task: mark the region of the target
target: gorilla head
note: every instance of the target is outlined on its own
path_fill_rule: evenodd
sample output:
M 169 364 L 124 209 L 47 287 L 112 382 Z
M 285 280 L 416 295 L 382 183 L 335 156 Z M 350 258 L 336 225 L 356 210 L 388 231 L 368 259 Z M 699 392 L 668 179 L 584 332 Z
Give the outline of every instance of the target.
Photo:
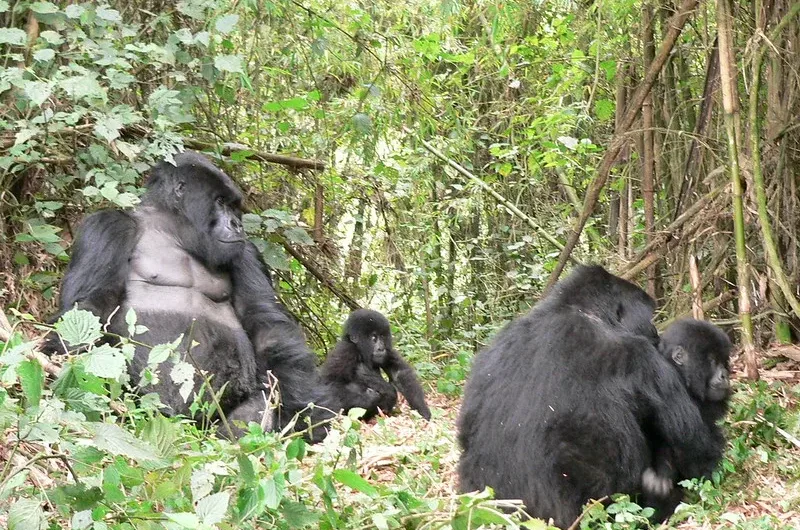
M 556 285 L 554 294 L 548 298 L 552 300 L 558 300 L 559 304 L 571 306 L 617 329 L 621 329 L 635 335 L 646 337 L 656 346 L 659 341 L 658 334 L 652 320 L 655 309 L 655 301 L 644 291 L 634 284 L 613 275 L 599 265 L 582 265 L 575 268 L 571 274 Z
M 692 397 L 700 403 L 727 401 L 730 395 L 729 366 L 729 358 L 732 345 L 727 335 L 718 327 L 708 322 L 691 319 L 682 319 L 670 325 L 661 338 L 662 343 L 660 349 L 661 353 L 674 364 L 676 369 L 680 372 Z
M 158 164 L 152 171 L 147 183 L 148 190 L 142 201 L 144 205 L 150 205 L 161 211 L 167 211 L 186 220 L 179 236 L 183 245 L 194 257 L 201 257 L 211 268 L 218 268 L 229 264 L 241 255 L 246 241 L 241 220 L 242 194 L 230 177 L 212 164 L 203 156 L 194 152 L 185 152 L 174 156 L 175 166 L 165 161 Z
M 350 314 L 344 325 L 344 338 L 356 345 L 362 362 L 371 367 L 382 366 L 386 363 L 388 352 L 392 350 L 392 339 L 389 321 L 384 315 L 377 311 L 366 309 L 357 309 Z

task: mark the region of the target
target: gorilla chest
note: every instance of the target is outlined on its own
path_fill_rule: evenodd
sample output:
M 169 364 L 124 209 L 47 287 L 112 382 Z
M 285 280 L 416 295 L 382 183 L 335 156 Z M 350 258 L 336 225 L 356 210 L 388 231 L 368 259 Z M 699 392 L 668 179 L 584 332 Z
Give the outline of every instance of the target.
M 156 229 L 145 228 L 130 258 L 130 270 L 127 286 L 127 304 L 138 311 L 142 310 L 183 314 L 199 317 L 206 317 L 231 324 L 237 321 L 230 300 L 232 289 L 231 279 L 227 273 L 211 271 L 195 258 L 181 248 L 170 235 Z

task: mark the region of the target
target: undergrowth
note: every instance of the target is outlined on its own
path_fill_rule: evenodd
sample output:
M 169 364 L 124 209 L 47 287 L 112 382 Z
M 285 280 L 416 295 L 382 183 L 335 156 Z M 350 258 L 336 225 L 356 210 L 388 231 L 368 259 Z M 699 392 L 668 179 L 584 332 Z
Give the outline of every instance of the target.
M 459 530 L 482 527 L 549 528 L 544 521 L 521 519 L 519 502 L 492 500 L 491 491 L 457 495 L 456 467 L 458 456 L 455 428 L 461 385 L 468 372 L 469 354 L 456 355 L 450 363 L 429 371 L 439 378 L 439 392 L 430 392 L 434 419 L 427 423 L 403 405 L 399 414 L 362 425 L 355 414 L 337 419 L 326 441 L 309 447 L 298 434 L 265 433 L 254 423 L 244 437 L 234 443 L 216 437 L 214 425 L 205 429 L 188 420 L 160 416 L 157 395 L 137 397 L 127 392 L 126 362 L 132 351 L 124 339 L 120 347 L 93 344 L 101 329 L 98 320 L 78 311 L 58 325 L 60 334 L 70 345 L 89 344 L 58 366 L 37 355 L 34 343 L 15 332 L 0 354 L 0 525 L 12 530 L 73 529 L 188 529 L 313 528 L 330 529 L 451 528 Z M 669 526 L 692 529 L 706 525 L 739 529 L 796 528 L 800 496 L 798 477 L 798 387 L 763 383 L 738 385 L 725 426 L 729 441 L 723 464 L 710 480 L 686 482 L 686 503 L 680 506 Z M 645 510 L 625 496 L 614 496 L 611 504 L 590 503 L 575 528 L 607 530 L 649 528 Z M 149 378 L 159 377 L 158 364 L 179 355 L 168 345 L 153 349 Z M 134 315 L 129 320 L 133 336 L 137 331 Z M 438 383 L 427 380 L 429 391 Z

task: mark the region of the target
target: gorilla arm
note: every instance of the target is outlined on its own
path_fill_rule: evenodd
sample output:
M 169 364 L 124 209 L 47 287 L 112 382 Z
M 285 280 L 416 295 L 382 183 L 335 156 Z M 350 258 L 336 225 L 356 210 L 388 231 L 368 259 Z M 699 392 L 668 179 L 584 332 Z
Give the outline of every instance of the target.
M 401 357 L 399 353 L 392 349 L 388 351 L 388 356 L 385 362 L 381 366 L 388 376 L 391 381 L 408 402 L 412 409 L 417 410 L 424 419 L 430 420 L 431 414 L 424 397 L 424 392 L 414 369 Z
M 86 218 L 81 225 L 78 237 L 73 245 L 71 261 L 63 282 L 60 297 L 60 310 L 49 320 L 52 324 L 77 304 L 79 308 L 91 311 L 104 323 L 124 301 L 126 282 L 129 270 L 129 260 L 137 239 L 137 223 L 128 213 L 117 210 L 107 210 L 98 212 Z M 63 351 L 62 343 L 55 333 L 50 333 L 42 350 L 50 354 Z
M 380 373 L 380 368 L 373 368 L 362 362 L 358 347 L 348 339 L 341 339 L 327 357 L 322 369 L 322 376 L 339 399 L 339 405 L 345 412 L 356 406 L 367 410 L 366 418 L 371 417 L 379 408 L 388 413 L 396 405 L 397 391 L 394 386 L 383 378 Z
M 305 408 L 312 402 L 319 406 L 336 410 L 331 393 L 321 381 L 316 367 L 314 354 L 307 347 L 302 331 L 280 305 L 272 288 L 265 267 L 255 246 L 248 241 L 240 259 L 235 261 L 232 272 L 233 300 L 236 313 L 253 345 L 256 359 L 258 377 L 263 379 L 270 369 L 278 381 L 281 399 L 281 407 L 278 417 L 278 428 L 283 428 L 295 414 Z M 315 424 L 333 417 L 333 413 L 316 407 L 311 415 L 311 423 Z M 324 437 L 323 431 L 315 431 L 312 437 L 315 441 L 318 435 Z M 298 425 L 298 431 L 305 425 Z

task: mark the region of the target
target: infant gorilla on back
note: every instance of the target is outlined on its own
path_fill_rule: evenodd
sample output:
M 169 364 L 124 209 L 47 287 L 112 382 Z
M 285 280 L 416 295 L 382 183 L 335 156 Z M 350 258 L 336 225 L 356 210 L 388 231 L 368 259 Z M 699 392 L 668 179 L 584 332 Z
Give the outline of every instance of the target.
M 597 266 L 581 266 L 563 280 L 527 314 L 510 323 L 476 356 L 458 421 L 458 434 L 463 453 L 458 467 L 461 491 L 479 490 L 491 485 L 499 499 L 522 499 L 530 516 L 553 519 L 558 526 L 567 527 L 578 517 L 585 502 L 620 492 L 634 495 L 641 492 L 644 473 L 653 466 L 651 434 L 670 448 L 669 458 L 678 476 L 694 477 L 708 474 L 717 455 L 714 435 L 689 394 L 680 374 L 657 350 L 659 339 L 651 322 L 655 303 L 643 290 Z

